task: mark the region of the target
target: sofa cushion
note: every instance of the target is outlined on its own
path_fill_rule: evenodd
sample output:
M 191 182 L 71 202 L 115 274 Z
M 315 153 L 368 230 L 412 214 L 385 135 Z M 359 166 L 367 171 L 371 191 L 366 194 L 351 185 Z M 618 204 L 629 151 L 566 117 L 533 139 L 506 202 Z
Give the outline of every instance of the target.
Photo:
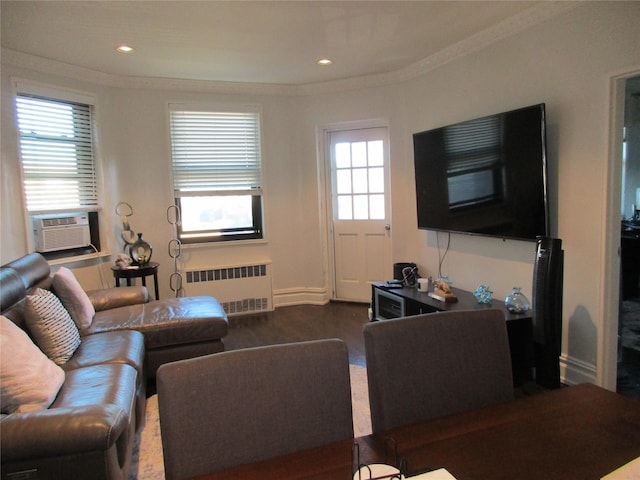
M 142 383 L 145 353 L 144 344 L 144 336 L 139 332 L 131 330 L 123 330 L 83 336 L 81 344 L 71 359 L 61 367 L 66 371 L 73 370 L 86 367 L 108 363 L 119 363 L 131 365 L 138 373 L 138 384 Z
M 134 419 L 135 411 L 134 407 L 136 396 L 136 370 L 128 364 L 103 364 L 67 371 L 64 384 L 55 400 L 51 406 L 53 408 L 63 408 L 82 407 L 94 405 L 115 405 L 126 413 L 130 422 Z
M 97 312 L 89 330 L 93 333 L 121 329 L 133 329 L 142 332 L 145 337 L 145 346 L 147 350 L 165 347 L 218 340 L 226 336 L 228 329 L 227 318 L 223 308 L 215 298 L 206 296 L 194 296 L 152 301 L 148 303 L 120 308 L 102 312 Z
M 118 287 L 103 288 L 96 290 L 90 290 L 86 292 L 96 312 L 114 309 L 125 306 L 135 305 L 149 302 L 149 294 L 146 286 L 124 286 Z
M 2 267 L 0 270 L 0 311 L 5 311 L 18 302 L 23 299 L 26 294 L 26 289 L 23 280 L 15 270 L 7 267 Z
M 47 408 L 53 402 L 65 379 L 65 374 L 62 369 L 46 357 L 36 346 L 24 331 L 4 316 L 0 316 L 0 365 L 1 409 L 2 413 L 23 412 Z
M 55 293 L 69 313 L 80 331 L 84 330 L 90 326 L 95 314 L 95 309 L 88 296 L 77 280 L 72 271 L 65 267 L 60 267 L 52 277 L 52 286 Z
M 80 335 L 76 326 L 69 314 L 60 301 L 52 292 L 42 289 L 36 289 L 33 295 L 26 295 L 25 300 L 25 322 L 36 343 L 45 354 L 58 365 L 65 363 L 70 358 L 81 343 Z

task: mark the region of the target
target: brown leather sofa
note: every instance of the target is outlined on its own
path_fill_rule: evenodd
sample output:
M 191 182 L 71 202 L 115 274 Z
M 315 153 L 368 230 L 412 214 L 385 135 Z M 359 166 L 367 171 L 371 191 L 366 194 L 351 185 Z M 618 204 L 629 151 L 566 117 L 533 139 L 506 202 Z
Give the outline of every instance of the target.
M 150 302 L 146 287 L 115 287 L 87 293 L 96 311 L 89 328 L 81 332 L 81 343 L 70 359 L 61 366 L 64 371 L 64 382 L 53 402 L 48 408 L 22 413 L 2 413 L 0 426 L 1 470 L 2 479 L 57 479 L 62 478 L 85 479 L 125 480 L 128 476 L 135 434 L 144 422 L 147 377 L 154 377 L 158 367 L 167 362 L 223 351 L 222 339 L 228 331 L 227 318 L 218 301 L 210 297 L 188 297 Z M 33 253 L 0 267 L 0 313 L 27 332 L 24 311 L 25 297 L 37 288 L 52 289 L 51 269 L 41 254 Z

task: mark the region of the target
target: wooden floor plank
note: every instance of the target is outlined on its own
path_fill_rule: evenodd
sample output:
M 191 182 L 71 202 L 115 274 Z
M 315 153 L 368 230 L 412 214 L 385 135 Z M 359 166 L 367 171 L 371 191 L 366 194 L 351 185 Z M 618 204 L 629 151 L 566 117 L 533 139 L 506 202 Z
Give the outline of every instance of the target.
M 368 304 L 340 302 L 331 302 L 326 305 L 303 305 L 280 307 L 271 312 L 260 314 L 229 317 L 229 333 L 224 339 L 225 349 L 229 350 L 284 343 L 330 338 L 340 338 L 347 344 L 351 364 L 365 366 L 364 341 L 362 330 L 364 325 L 368 322 Z

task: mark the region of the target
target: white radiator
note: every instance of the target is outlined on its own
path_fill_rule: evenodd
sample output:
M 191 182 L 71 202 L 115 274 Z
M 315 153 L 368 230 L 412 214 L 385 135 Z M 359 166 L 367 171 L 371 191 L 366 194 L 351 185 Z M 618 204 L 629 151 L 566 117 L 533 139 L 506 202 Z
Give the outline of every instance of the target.
M 227 266 L 223 267 L 198 270 L 188 269 L 183 275 L 186 283 L 182 283 L 188 296 L 206 295 L 214 297 L 220 302 L 228 316 L 273 310 L 273 301 L 271 271 L 271 266 L 269 262 L 263 262 L 250 265 Z

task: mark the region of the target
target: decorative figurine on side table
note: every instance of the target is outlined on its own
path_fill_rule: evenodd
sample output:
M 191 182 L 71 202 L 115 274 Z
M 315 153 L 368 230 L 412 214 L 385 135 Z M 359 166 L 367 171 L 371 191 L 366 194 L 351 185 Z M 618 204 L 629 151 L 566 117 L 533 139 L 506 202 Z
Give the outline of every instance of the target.
M 132 259 L 134 265 L 144 266 L 148 264 L 151 258 L 152 252 L 152 247 L 149 243 L 142 239 L 142 233 L 138 233 L 138 238 L 130 247 L 130 255 Z
M 474 294 L 479 304 L 490 304 L 492 301 L 492 296 L 493 292 L 491 291 L 489 286 L 483 285 L 479 285 Z
M 433 298 L 440 301 L 447 303 L 454 303 L 458 301 L 458 299 L 452 291 L 452 283 L 447 276 L 438 277 L 433 283 L 434 287 L 433 292 L 429 292 L 428 295 Z

